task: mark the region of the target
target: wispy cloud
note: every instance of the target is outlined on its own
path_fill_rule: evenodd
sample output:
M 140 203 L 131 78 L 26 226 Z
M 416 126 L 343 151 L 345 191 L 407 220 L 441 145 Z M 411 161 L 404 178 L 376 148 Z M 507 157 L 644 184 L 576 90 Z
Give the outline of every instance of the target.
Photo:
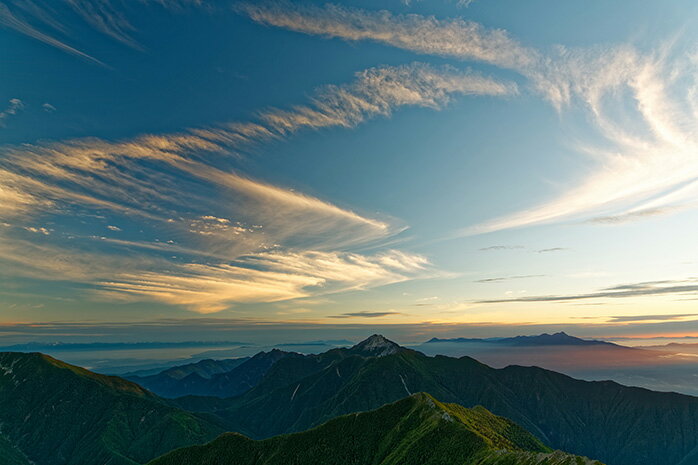
M 514 86 L 453 69 L 414 64 L 409 66 L 377 68 L 358 73 L 353 83 L 320 89 L 310 103 L 286 110 L 272 109 L 261 113 L 256 121 L 224 124 L 211 128 L 186 130 L 176 134 L 144 135 L 116 142 L 92 138 L 41 144 L 3 147 L 0 165 L 0 217 L 9 227 L 3 229 L 0 259 L 13 266 L 17 274 L 42 279 L 72 280 L 95 287 L 94 295 L 125 300 L 144 299 L 184 305 L 201 312 L 217 311 L 237 302 L 270 302 L 382 285 L 433 274 L 427 259 L 415 253 L 392 250 L 372 254 L 347 252 L 350 247 L 386 248 L 384 242 L 405 228 L 393 219 L 373 218 L 309 195 L 256 180 L 226 168 L 235 158 L 226 155 L 250 144 L 286 137 L 300 130 L 335 126 L 352 127 L 374 116 L 389 116 L 396 108 L 412 105 L 439 109 L 457 94 L 507 95 L 515 91 Z M 93 237 L 79 237 L 72 231 L 58 231 L 40 242 L 27 240 L 18 229 L 35 224 L 39 218 L 67 216 L 104 218 Z M 156 232 L 161 239 L 125 239 L 115 224 L 134 223 L 141 229 Z M 119 233 L 118 239 L 104 235 Z
M 36 2 L 32 0 L 5 0 L 0 3 L 0 25 L 64 51 L 105 67 L 103 62 L 58 38 L 76 36 L 73 30 L 76 26 L 75 17 L 82 21 L 77 22 L 133 49 L 140 50 L 144 48 L 134 36 L 137 31 L 129 16 L 143 13 L 134 10 L 151 3 L 172 11 L 183 11 L 189 7 L 212 10 L 212 3 L 204 0 L 143 0 L 131 2 L 124 2 L 120 0 L 67 0 L 52 2 Z
M 4 170 L 0 183 L 0 194 L 8 200 L 0 206 L 0 217 L 17 213 L 24 209 L 51 208 L 60 201 L 140 215 L 151 219 L 176 218 L 181 199 L 181 178 L 173 178 L 167 174 L 173 169 L 188 176 L 190 187 L 212 183 L 220 189 L 229 189 L 257 203 L 255 211 L 266 219 L 275 216 L 289 217 L 289 210 L 317 211 L 384 231 L 388 228 L 384 222 L 367 219 L 323 201 L 247 178 L 218 168 L 207 162 L 200 161 L 202 154 L 219 154 L 238 149 L 248 144 L 288 136 L 302 129 L 317 129 L 333 126 L 352 127 L 374 116 L 388 116 L 396 108 L 413 105 L 438 108 L 447 103 L 452 96 L 468 94 L 507 95 L 516 90 L 511 85 L 449 68 L 435 68 L 420 64 L 406 66 L 375 68 L 358 73 L 354 82 L 341 86 L 330 86 L 320 89 L 309 105 L 297 106 L 289 110 L 272 109 L 261 113 L 257 122 L 224 124 L 213 128 L 188 130 L 178 134 L 146 135 L 128 140 L 113 142 L 96 139 L 84 139 L 41 145 L 4 148 L 0 169 Z M 308 225 L 322 228 L 320 221 L 311 221 Z M 144 163 L 169 167 L 154 169 Z M 280 202 L 286 207 L 282 214 L 277 207 Z M 191 188 L 187 192 L 197 192 L 202 189 Z
M 493 251 L 510 250 L 523 249 L 524 247 L 525 246 L 513 245 L 492 245 L 494 246 L 490 246 L 479 249 L 481 251 Z
M 0 128 L 5 127 L 7 119 L 18 114 L 24 107 L 23 103 L 20 99 L 14 98 L 9 100 L 9 105 L 2 111 L 0 111 Z
M 617 215 L 595 217 L 588 220 L 588 223 L 613 225 L 631 222 L 640 220 L 651 217 L 664 215 L 677 210 L 677 207 L 665 207 L 661 208 L 655 208 L 633 211 Z
M 630 45 L 581 48 L 558 47 L 546 53 L 524 46 L 501 30 L 491 30 L 463 19 L 445 19 L 416 15 L 396 15 L 386 11 L 370 11 L 329 4 L 322 6 L 281 1 L 243 4 L 238 9 L 259 23 L 304 33 L 355 41 L 370 40 L 417 53 L 484 62 L 516 71 L 529 81 L 530 87 L 562 113 L 572 106 L 586 110 L 600 143 L 578 142 L 574 148 L 587 160 L 587 173 L 580 179 L 569 181 L 574 186 L 556 195 L 548 202 L 457 231 L 456 236 L 479 234 L 506 229 L 571 220 L 589 220 L 594 223 L 617 224 L 675 211 L 698 204 L 698 166 L 694 155 L 698 149 L 698 140 L 693 129 L 698 123 L 698 112 L 694 103 L 698 90 L 695 50 L 680 49 L 671 42 L 650 51 L 642 51 Z M 629 108 L 629 112 L 615 112 L 612 108 Z
M 395 316 L 404 315 L 404 313 L 392 311 L 379 312 L 359 311 L 361 312 L 356 312 L 342 313 L 344 314 L 330 316 L 330 318 L 336 318 L 340 319 L 351 318 L 381 318 L 389 316 Z
M 543 277 L 546 275 L 515 275 L 513 276 L 509 276 L 489 278 L 481 279 L 473 282 L 480 283 L 490 283 L 508 281 L 512 280 L 525 279 Z
M 660 281 L 626 284 L 607 288 L 594 292 L 583 294 L 557 295 L 531 296 L 508 299 L 485 300 L 478 303 L 536 302 L 565 302 L 596 299 L 606 299 L 629 298 L 649 296 L 670 295 L 676 295 L 678 296 L 698 294 L 698 279 L 691 278 L 684 280 L 676 280 Z
M 10 9 L 6 3 L 0 1 L 0 26 L 11 29 L 15 31 L 59 49 L 65 52 L 75 55 L 102 66 L 106 66 L 101 61 L 47 34 L 42 32 L 26 21 L 15 15 Z
M 557 247 L 553 247 L 555 248 L 551 248 L 541 249 L 537 250 L 536 253 L 548 253 L 559 252 L 563 251 L 568 250 L 567 248 Z
M 698 314 L 656 314 L 652 315 L 633 315 L 613 316 L 609 317 L 609 323 L 623 323 L 646 322 L 650 321 L 655 322 L 684 320 L 687 319 L 695 319 L 698 315 Z
M 111 0 L 66 0 L 67 4 L 81 17 L 96 30 L 124 44 L 133 48 L 140 49 L 140 46 L 131 35 L 135 28 L 126 17 L 122 9 L 123 5 L 115 6 Z
M 423 54 L 452 57 L 464 60 L 477 60 L 512 69 L 524 69 L 530 67 L 538 58 L 536 52 L 524 47 L 514 40 L 505 31 L 487 29 L 476 23 L 458 18 L 443 20 L 417 15 L 396 15 L 386 10 L 370 11 L 329 4 L 318 6 L 309 3 L 271 2 L 243 3 L 237 9 L 258 23 L 284 28 L 303 33 L 356 41 L 361 40 L 370 40 Z
M 693 129 L 698 122 L 698 113 L 692 102 L 698 90 L 695 55 L 667 47 L 651 52 L 643 53 L 627 45 L 603 50 L 575 51 L 565 50 L 549 68 L 541 71 L 537 83 L 546 88 L 550 99 L 561 107 L 579 102 L 586 109 L 601 142 L 595 144 L 578 142 L 575 147 L 590 161 L 588 174 L 576 182 L 574 187 L 538 206 L 465 229 L 461 233 L 466 235 L 561 221 L 582 220 L 599 224 L 620 224 L 675 212 L 685 208 L 694 207 L 698 198 L 698 165 L 695 154 L 698 149 L 698 140 Z M 616 112 L 613 108 L 629 108 L 624 112 Z

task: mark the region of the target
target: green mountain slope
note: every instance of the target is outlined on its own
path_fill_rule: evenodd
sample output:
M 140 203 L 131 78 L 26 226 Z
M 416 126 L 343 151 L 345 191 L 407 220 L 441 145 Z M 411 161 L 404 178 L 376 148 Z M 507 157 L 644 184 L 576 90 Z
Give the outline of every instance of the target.
M 29 461 L 24 454 L 20 451 L 6 438 L 0 433 L 0 465 L 30 465 Z
M 101 375 L 64 363 L 42 354 L 0 353 L 0 437 L 0 451 L 4 450 L 2 464 L 22 464 L 22 454 L 37 465 L 131 465 L 143 463 L 174 448 L 209 441 L 223 430 L 208 421 L 173 406 L 137 385 L 121 378 Z M 10 460 L 8 451 L 15 451 L 18 458 Z
M 259 385 L 240 397 L 225 400 L 179 399 L 180 404 L 199 411 L 212 411 L 226 422 L 227 428 L 257 439 L 309 429 L 339 415 L 373 409 L 414 392 L 428 392 L 442 400 L 468 406 L 481 405 L 498 415 L 510 418 L 554 448 L 599 459 L 610 465 L 678 465 L 698 446 L 698 398 L 671 393 L 660 393 L 638 388 L 629 388 L 613 382 L 586 382 L 540 368 L 514 366 L 503 369 L 493 369 L 470 358 L 428 357 L 418 352 L 402 348 L 395 350 L 389 341 L 376 341 L 391 349 L 382 356 L 370 355 L 356 348 L 332 350 L 320 356 L 283 359 L 276 363 Z
M 309 431 L 255 441 L 235 433 L 224 434 L 209 444 L 180 449 L 153 461 L 150 465 L 252 465 L 256 464 L 275 465 L 359 465 L 440 465 L 444 464 L 503 465 L 507 464 L 528 465 L 540 464 L 573 465 L 601 463 L 559 452 L 553 452 L 532 435 L 511 421 L 494 415 L 481 407 L 467 409 L 455 404 L 442 404 L 427 394 L 419 393 L 373 411 L 342 416 Z

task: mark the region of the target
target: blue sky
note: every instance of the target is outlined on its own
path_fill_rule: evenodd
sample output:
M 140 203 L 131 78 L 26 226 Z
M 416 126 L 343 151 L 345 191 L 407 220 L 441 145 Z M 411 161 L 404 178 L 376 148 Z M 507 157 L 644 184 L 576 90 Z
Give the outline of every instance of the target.
M 408 334 L 500 335 L 561 328 L 583 335 L 696 335 L 698 328 L 695 230 L 698 179 L 696 7 L 692 2 L 603 2 L 396 0 L 329 3 L 315 1 L 69 0 L 54 2 L 7 0 L 0 2 L 0 270 L 0 333 L 16 339 L 71 338 L 88 326 L 87 338 L 136 322 L 143 339 L 156 340 L 163 321 L 181 321 L 180 338 L 188 340 L 187 323 L 204 339 L 213 319 L 226 328 L 266 325 L 289 335 L 299 328 L 350 334 L 358 329 L 390 328 Z

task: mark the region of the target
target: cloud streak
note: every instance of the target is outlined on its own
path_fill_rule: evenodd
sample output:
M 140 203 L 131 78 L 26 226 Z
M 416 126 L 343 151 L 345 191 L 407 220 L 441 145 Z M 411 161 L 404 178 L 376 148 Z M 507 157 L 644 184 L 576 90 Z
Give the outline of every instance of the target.
M 491 30 L 463 19 L 445 19 L 416 15 L 396 15 L 386 11 L 370 11 L 329 4 L 321 6 L 283 2 L 243 3 L 238 9 L 258 23 L 308 34 L 354 41 L 370 40 L 417 53 L 485 63 L 516 71 L 529 81 L 530 87 L 562 113 L 574 106 L 587 112 L 600 141 L 597 145 L 579 142 L 574 148 L 585 158 L 587 174 L 580 179 L 570 181 L 573 187 L 554 195 L 553 199 L 536 206 L 460 230 L 454 236 L 464 236 L 563 221 L 588 221 L 599 224 L 619 224 L 677 211 L 698 204 L 698 165 L 695 154 L 698 150 L 698 141 L 694 129 L 698 121 L 698 109 L 694 103 L 698 90 L 695 49 L 684 50 L 670 43 L 646 52 L 629 45 L 581 48 L 558 47 L 546 54 L 523 45 L 501 30 Z M 629 108 L 629 112 L 615 112 L 616 108 Z
M 525 302 L 565 302 L 582 301 L 596 299 L 607 299 L 630 298 L 650 296 L 675 295 L 679 296 L 692 295 L 698 294 L 698 279 L 692 278 L 691 279 L 671 281 L 659 281 L 627 284 L 606 288 L 599 291 L 584 294 L 529 296 L 510 299 L 500 299 L 479 301 L 478 303 L 502 303 Z
M 698 122 L 698 113 L 691 102 L 698 91 L 695 56 L 671 48 L 643 53 L 626 45 L 610 49 L 595 51 L 565 51 L 551 69 L 540 73 L 539 84 L 547 88 L 549 99 L 561 107 L 578 101 L 587 111 L 601 144 L 577 143 L 576 148 L 589 162 L 588 174 L 576 182 L 576 186 L 540 205 L 462 230 L 459 234 L 468 235 L 563 221 L 584 221 L 593 224 L 623 224 L 695 207 L 698 196 L 698 162 L 695 156 L 698 150 L 698 140 L 693 129 Z M 630 108 L 625 112 L 616 112 L 617 108 Z
M 517 70 L 531 67 L 538 58 L 536 52 L 524 47 L 514 40 L 503 30 L 489 30 L 474 22 L 457 19 L 442 20 L 418 15 L 395 15 L 385 10 L 370 11 L 329 4 L 322 6 L 284 2 L 242 3 L 237 9 L 258 23 L 287 29 L 302 33 L 355 41 L 369 40 L 423 54 L 451 57 L 463 60 L 475 60 Z
M 676 321 L 681 321 L 686 319 L 698 317 L 698 314 L 658 314 L 654 315 L 635 315 L 613 316 L 609 318 L 609 323 L 625 323 L 646 322 L 651 321 L 655 322 Z
M 525 279 L 543 277 L 546 275 L 516 275 L 514 276 L 508 276 L 491 278 L 481 279 L 473 282 L 480 283 L 491 283 L 508 281 L 512 280 Z
M 389 316 L 395 316 L 404 315 L 404 313 L 391 311 L 382 312 L 378 312 L 360 311 L 361 312 L 356 312 L 342 313 L 344 314 L 330 316 L 330 318 L 342 319 L 349 318 L 381 318 Z
M 271 302 L 333 292 L 363 289 L 430 275 L 432 271 L 427 259 L 415 253 L 392 250 L 370 254 L 349 253 L 350 247 L 381 248 L 381 243 L 405 228 L 394 220 L 371 218 L 321 199 L 248 177 L 229 168 L 236 157 L 229 154 L 260 142 L 287 137 L 303 129 L 317 130 L 331 126 L 353 127 L 372 117 L 389 115 L 403 105 L 439 109 L 457 95 L 509 95 L 517 90 L 511 85 L 447 67 L 436 68 L 420 64 L 375 68 L 360 72 L 350 84 L 320 88 L 308 104 L 285 109 L 270 109 L 259 114 L 256 121 L 232 123 L 162 135 L 145 135 L 118 141 L 91 138 L 41 144 L 3 147 L 0 151 L 0 219 L 9 226 L 0 231 L 0 260 L 12 265 L 18 274 L 38 279 L 71 281 L 94 286 L 94 296 L 128 301 L 142 299 L 182 305 L 199 312 L 219 311 L 234 303 Z M 83 237 L 71 231 L 55 231 L 41 240 L 27 240 L 21 233 L 23 227 L 64 216 L 104 218 L 93 236 Z M 136 224 L 142 235 L 157 234 L 156 238 L 128 238 L 113 224 Z
M 0 3 L 0 25 L 37 40 L 70 54 L 75 55 L 102 66 L 106 66 L 103 62 L 57 38 L 75 36 L 75 17 L 95 31 L 133 49 L 140 50 L 144 49 L 134 36 L 137 31 L 129 17 L 144 13 L 133 10 L 144 5 L 153 4 L 174 12 L 182 11 L 189 7 L 201 8 L 211 10 L 213 5 L 203 0 L 142 0 L 135 2 L 126 2 L 111 0 L 66 0 L 51 2 L 35 2 L 31 0 L 5 0 Z
M 21 100 L 16 98 L 13 98 L 8 101 L 9 104 L 6 109 L 0 112 L 0 128 L 6 127 L 6 121 L 10 118 L 18 114 L 24 108 L 24 104 Z
M 24 20 L 16 16 L 4 2 L 0 2 L 0 26 L 10 29 L 54 47 L 67 53 L 72 54 L 99 65 L 106 66 L 103 62 L 49 35 L 42 32 Z
M 234 264 L 205 265 L 189 264 L 178 267 L 167 273 L 157 272 L 116 276 L 114 280 L 100 283 L 98 293 L 103 297 L 129 300 L 146 298 L 171 304 L 185 305 L 200 313 L 211 313 L 223 310 L 233 303 L 274 302 L 306 297 L 313 295 L 359 289 L 403 281 L 425 270 L 426 261 L 423 257 L 411 256 L 393 250 L 373 257 L 355 254 L 326 253 L 313 251 L 297 252 L 286 252 L 278 251 L 243 257 Z M 386 265 L 386 260 L 399 260 L 401 265 L 395 268 Z

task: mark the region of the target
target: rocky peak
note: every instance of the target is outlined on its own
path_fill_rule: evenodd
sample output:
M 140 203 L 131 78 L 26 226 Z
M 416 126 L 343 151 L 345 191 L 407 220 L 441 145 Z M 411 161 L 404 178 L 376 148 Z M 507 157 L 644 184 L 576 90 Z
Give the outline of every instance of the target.
M 354 346 L 350 350 L 353 352 L 364 355 L 380 357 L 395 354 L 402 348 L 397 344 L 387 339 L 383 335 L 375 334 Z

